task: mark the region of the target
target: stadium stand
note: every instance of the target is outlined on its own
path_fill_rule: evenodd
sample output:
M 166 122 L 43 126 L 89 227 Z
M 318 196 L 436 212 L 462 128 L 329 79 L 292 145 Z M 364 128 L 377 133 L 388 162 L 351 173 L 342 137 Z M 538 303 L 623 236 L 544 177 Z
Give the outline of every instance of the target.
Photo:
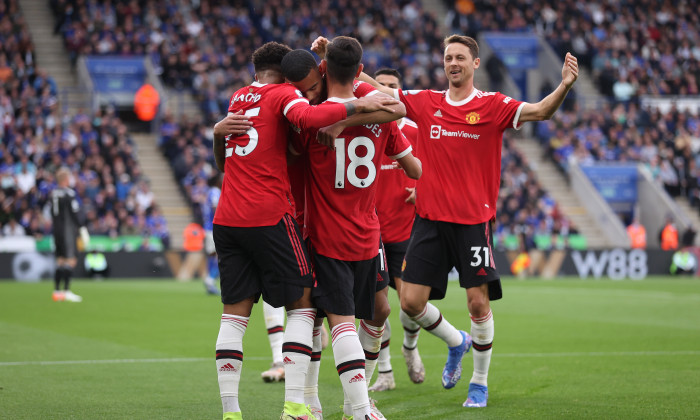
M 539 123 L 535 134 L 553 160 L 565 171 L 572 161 L 583 165 L 601 162 L 641 162 L 672 197 L 684 196 L 699 212 L 700 198 L 698 171 L 700 143 L 700 123 L 698 105 L 682 108 L 674 106 L 665 111 L 643 105 L 642 96 L 656 97 L 698 95 L 698 81 L 700 77 L 700 37 L 696 29 L 700 12 L 688 2 L 626 2 L 615 0 L 585 3 L 545 1 L 534 4 L 520 0 L 495 2 L 459 0 L 448 4 L 452 7 L 447 19 L 452 28 L 473 34 L 483 31 L 534 32 L 544 37 L 559 56 L 571 50 L 593 78 L 605 101 L 596 105 L 595 110 L 585 110 L 581 105 L 566 106 L 556 114 L 553 120 Z
M 296 48 L 306 48 L 317 35 L 349 34 L 358 37 L 364 44 L 367 71 L 386 65 L 399 68 L 405 76 L 405 88 L 442 88 L 446 86 L 442 68 L 441 33 L 435 17 L 424 9 L 420 2 L 316 1 L 293 8 L 291 3 L 279 0 L 261 4 L 238 1 L 90 2 L 75 0 L 52 0 L 52 6 L 57 18 L 56 31 L 63 34 L 67 48 L 76 54 L 149 54 L 166 84 L 179 89 L 191 89 L 199 101 L 204 118 L 164 121 L 159 145 L 172 163 L 175 176 L 197 215 L 202 181 L 211 175 L 213 166 L 208 133 L 209 125 L 224 113 L 232 91 L 252 80 L 249 57 L 254 47 L 268 40 L 283 41 Z M 484 31 L 536 32 L 544 36 L 557 54 L 572 50 L 592 73 L 602 93 L 612 98 L 604 112 L 584 111 L 572 103 L 552 121 L 539 124 L 535 134 L 564 169 L 571 158 L 580 162 L 640 160 L 646 162 L 671 194 L 686 194 L 693 203 L 700 203 L 694 156 L 698 125 L 693 115 L 683 111 L 662 115 L 641 109 L 634 99 L 641 93 L 696 93 L 699 51 L 694 33 L 682 30 L 697 19 L 697 11 L 691 10 L 675 20 L 666 19 L 669 14 L 686 11 L 685 6 L 654 1 L 659 12 L 647 17 L 639 4 L 613 1 L 579 7 L 574 1 L 530 3 L 525 1 L 493 2 L 460 0 L 446 3 L 449 7 L 446 22 L 452 30 L 475 36 Z M 542 231 L 541 217 L 524 218 L 530 222 L 526 230 L 507 213 L 501 222 L 509 221 L 505 231 Z M 536 185 L 531 169 L 520 170 L 504 160 L 504 184 L 524 174 Z M 672 121 L 684 130 L 676 134 L 667 123 L 665 129 L 637 123 L 634 133 L 628 127 L 640 121 Z M 557 222 L 546 221 L 547 229 L 567 231 L 572 222 L 565 218 Z M 493 61 L 485 66 L 495 84 L 504 68 Z M 654 148 L 659 152 L 658 162 L 649 156 Z M 559 209 L 548 197 L 546 208 Z M 542 207 L 535 199 L 528 211 Z M 690 142 L 690 149 L 674 145 Z M 539 185 L 539 196 L 547 196 Z
M 501 184 L 498 203 L 498 218 L 494 235 L 494 242 L 498 248 L 511 250 L 547 249 L 568 247 L 583 248 L 586 244 L 571 220 L 563 214 L 557 202 L 542 187 L 524 155 L 513 144 L 518 141 L 513 133 L 506 131 L 504 138 L 504 145 L 502 153 Z
M 698 95 L 700 45 L 696 29 L 700 11 L 689 2 L 671 2 L 656 0 L 633 2 L 610 0 L 601 2 L 547 1 L 533 3 L 527 0 L 493 1 L 456 0 L 447 19 L 454 30 L 474 35 L 482 31 L 526 32 L 533 31 L 544 36 L 559 57 L 570 51 L 578 57 L 580 63 L 593 73 L 602 94 L 623 102 L 628 101 L 634 96 L 649 94 Z
M 148 233 L 159 238 L 167 245 L 170 236 L 155 204 L 142 199 L 149 189 L 138 164 L 134 147 L 126 126 L 109 108 L 92 113 L 80 111 L 74 115 L 62 115 L 59 110 L 56 84 L 50 75 L 35 65 L 34 48 L 23 18 L 14 0 L 4 0 L 0 5 L 0 74 L 0 112 L 2 116 L 0 152 L 0 223 L 3 227 L 15 220 L 22 226 L 25 234 L 33 236 L 38 240 L 45 239 L 51 232 L 51 219 L 47 201 L 55 182 L 53 174 L 58 167 L 64 165 L 70 168 L 85 211 L 90 233 L 97 236 L 115 237 L 129 233 L 127 226 L 134 225 L 139 236 Z

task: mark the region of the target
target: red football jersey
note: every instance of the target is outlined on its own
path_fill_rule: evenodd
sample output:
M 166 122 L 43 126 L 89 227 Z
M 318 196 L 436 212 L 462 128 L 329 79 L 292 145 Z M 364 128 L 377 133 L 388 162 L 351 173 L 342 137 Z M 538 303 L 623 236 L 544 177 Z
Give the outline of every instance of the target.
M 295 205 L 295 212 L 294 216 L 298 224 L 304 233 L 304 239 L 307 236 L 304 229 L 305 197 L 305 180 L 306 156 L 303 155 L 296 158 L 296 159 L 292 164 L 288 165 L 288 172 L 291 190 Z M 294 133 L 293 136 L 299 136 L 299 134 Z
M 376 197 L 376 206 L 381 228 L 382 242 L 387 243 L 395 243 L 405 241 L 409 239 L 415 215 L 415 204 L 405 202 L 409 195 L 405 188 L 412 188 L 416 187 L 416 181 L 408 177 L 400 166 L 393 160 L 383 155 L 378 182 Z M 409 142 L 413 145 L 417 143 L 418 129 L 416 124 L 407 118 L 403 118 L 398 126 Z
M 221 198 L 214 217 L 214 224 L 236 227 L 270 226 L 277 224 L 285 213 L 294 214 L 294 202 L 291 194 L 286 161 L 288 121 L 303 129 L 316 129 L 330 125 L 346 117 L 345 106 L 340 104 L 324 107 L 324 112 L 317 112 L 293 85 L 286 84 L 262 84 L 256 82 L 235 92 L 230 103 L 229 112 L 243 111 L 254 124 L 245 135 L 227 138 L 225 149 L 225 170 Z
M 416 122 L 419 132 L 417 146 L 423 166 L 423 173 L 417 184 L 416 210 L 421 217 L 433 220 L 473 225 L 485 222 L 495 217 L 500 180 L 502 136 L 506 128 L 519 128 L 519 116 L 524 102 L 518 101 L 497 92 L 484 92 L 474 89 L 470 96 L 459 102 L 450 100 L 446 91 L 418 90 L 394 91 L 395 97 L 403 102 L 407 110 L 407 116 Z
M 360 98 L 373 95 L 380 92 L 374 88 L 371 84 L 357 80 L 355 80 L 353 84 L 353 93 L 356 98 Z
M 316 130 L 306 131 L 302 147 L 307 151 L 308 161 L 306 184 L 306 225 L 311 242 L 317 252 L 327 257 L 347 261 L 360 261 L 374 258 L 378 253 L 377 244 L 380 237 L 380 227 L 375 208 L 376 179 L 383 153 L 397 160 L 412 151 L 411 146 L 394 122 L 389 123 L 346 128 L 335 141 L 335 151 L 316 142 Z M 318 111 L 335 102 L 345 102 L 352 99 L 330 98 L 318 107 Z

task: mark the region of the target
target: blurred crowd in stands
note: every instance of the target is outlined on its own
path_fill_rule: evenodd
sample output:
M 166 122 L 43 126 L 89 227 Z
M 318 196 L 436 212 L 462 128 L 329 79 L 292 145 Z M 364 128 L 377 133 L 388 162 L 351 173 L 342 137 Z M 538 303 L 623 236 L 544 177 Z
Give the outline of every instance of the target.
M 590 73 L 604 100 L 596 104 L 595 110 L 587 110 L 571 100 L 549 121 L 538 124 L 536 135 L 548 149 L 551 156 L 565 171 L 572 162 L 584 165 L 599 162 L 642 162 L 671 196 L 687 196 L 693 205 L 700 208 L 700 157 L 700 122 L 698 105 L 693 109 L 680 109 L 674 106 L 667 112 L 642 106 L 640 96 L 698 95 L 700 75 L 700 10 L 695 2 L 649 0 L 633 2 L 610 0 L 599 2 L 553 1 L 533 2 L 526 0 L 477 1 L 456 0 L 448 16 L 447 24 L 455 30 L 474 35 L 483 31 L 534 32 L 543 35 L 560 58 L 570 50 Z
M 671 196 L 686 195 L 693 205 L 700 206 L 700 154 L 700 116 L 687 111 L 681 111 L 675 108 L 666 113 L 641 107 L 634 103 L 628 104 L 602 104 L 603 110 L 589 110 L 565 111 L 557 113 L 553 120 L 538 124 L 536 135 L 547 148 L 553 159 L 565 170 L 573 162 L 584 165 L 600 162 L 639 162 L 645 165 L 653 176 Z
M 447 85 L 442 65 L 442 34 L 434 16 L 423 9 L 420 1 L 319 0 L 297 5 L 288 0 L 278 0 L 253 2 L 213 0 L 195 1 L 86 2 L 82 0 L 51 0 L 57 18 L 56 31 L 63 34 L 67 47 L 72 54 L 149 54 L 167 86 L 179 89 L 189 89 L 199 100 L 204 117 L 174 118 L 170 115 L 165 116 L 160 132 L 160 147 L 172 165 L 176 179 L 190 202 L 197 218 L 206 196 L 207 181 L 215 172 L 211 146 L 211 124 L 225 114 L 230 97 L 235 90 L 252 81 L 253 71 L 249 60 L 253 50 L 265 41 L 278 40 L 296 48 L 308 48 L 316 36 L 352 35 L 363 43 L 365 70 L 370 73 L 382 66 L 398 68 L 404 76 L 404 88 L 444 89 Z M 504 153 L 510 160 L 504 163 L 504 184 L 508 193 L 504 198 L 501 234 L 519 235 L 540 232 L 568 234 L 570 222 L 561 215 L 552 199 L 545 194 L 529 168 L 522 169 L 520 155 Z M 511 170 L 520 171 L 517 176 L 508 174 Z
M 74 60 L 81 54 L 106 54 L 115 55 L 146 54 L 150 56 L 166 85 L 181 90 L 187 89 L 199 99 L 207 124 L 216 121 L 226 111 L 231 93 L 252 81 L 253 70 L 249 59 L 255 48 L 270 40 L 285 42 L 293 48 L 308 48 L 317 36 L 351 35 L 361 40 L 364 48 L 364 64 L 370 73 L 385 65 L 401 69 L 407 88 L 443 88 L 447 85 L 442 66 L 442 36 L 433 15 L 423 10 L 420 1 L 396 2 L 392 0 L 377 2 L 366 0 L 316 0 L 297 5 L 289 0 L 246 2 L 239 0 L 166 1 L 90 2 L 83 0 L 50 0 L 57 19 L 55 31 L 63 34 L 66 46 Z
M 542 188 L 533 169 L 514 144 L 518 141 L 512 131 L 506 131 L 504 135 L 502 155 L 501 186 L 499 193 L 497 221 L 494 236 L 499 247 L 507 247 L 507 236 L 513 235 L 519 238 L 523 251 L 535 248 L 535 238 L 539 236 L 550 236 L 549 246 L 566 245 L 566 239 L 569 235 L 579 233 L 573 224 L 562 212 L 555 200 Z M 558 241 L 556 237 L 561 237 L 564 241 Z
M 698 82 L 700 78 L 700 34 L 698 30 L 700 11 L 696 2 L 651 0 L 635 1 L 607 0 L 596 2 L 561 1 L 549 0 L 534 2 L 527 0 L 458 0 L 448 3 L 452 6 L 446 22 L 453 30 L 474 36 L 482 31 L 533 32 L 543 35 L 560 58 L 570 51 L 578 57 L 579 63 L 592 73 L 602 94 L 625 103 L 638 95 L 699 95 Z
M 168 87 L 192 92 L 200 103 L 203 117 L 174 118 L 167 115 L 161 128 L 160 146 L 172 164 L 175 176 L 197 213 L 208 178 L 215 173 L 211 149 L 211 124 L 225 114 L 231 92 L 253 80 L 249 54 L 266 40 L 278 40 L 296 48 L 308 48 L 316 36 L 354 35 L 364 46 L 364 62 L 369 73 L 382 66 L 396 67 L 404 74 L 404 87 L 442 89 L 447 85 L 442 68 L 442 34 L 432 13 L 423 9 L 419 1 L 316 0 L 298 5 L 290 0 L 251 1 L 233 0 L 148 0 L 120 1 L 50 0 L 56 19 L 55 33 L 62 33 L 68 50 L 76 58 L 81 54 L 147 54 Z M 590 73 L 605 100 L 596 111 L 588 111 L 573 99 L 574 91 L 553 120 L 536 125 L 536 135 L 564 170 L 573 160 L 579 163 L 640 161 L 645 164 L 671 195 L 683 194 L 700 207 L 700 177 L 698 153 L 700 146 L 700 123 L 696 112 L 674 109 L 666 114 L 640 106 L 639 95 L 698 94 L 700 48 L 699 13 L 693 2 L 649 0 L 634 2 L 611 0 L 600 2 L 505 0 L 445 0 L 448 11 L 446 24 L 452 31 L 477 37 L 482 31 L 536 32 L 544 36 L 560 57 L 570 50 Z M 576 230 L 538 183 L 530 167 L 510 147 L 504 147 L 499 232 L 518 235 L 522 232 L 565 235 Z M 496 84 L 503 66 L 489 60 L 482 65 Z M 512 142 L 507 134 L 504 144 Z M 0 55 L 0 78 L 3 59 Z
M 78 192 L 85 213 L 88 229 L 91 234 L 108 236 L 148 234 L 158 236 L 166 243 L 170 240 L 166 223 L 153 199 L 153 195 L 147 182 L 142 175 L 126 125 L 117 117 L 111 108 L 91 113 L 81 111 L 74 115 L 64 115 L 58 107 L 56 82 L 45 71 L 36 66 L 34 48 L 23 17 L 18 8 L 16 0 L 2 0 L 0 5 L 0 114 L 2 121 L 0 128 L 0 221 L 3 235 L 31 235 L 38 239 L 52 232 L 49 195 L 56 185 L 54 173 L 61 166 L 67 166 L 73 173 L 72 187 Z

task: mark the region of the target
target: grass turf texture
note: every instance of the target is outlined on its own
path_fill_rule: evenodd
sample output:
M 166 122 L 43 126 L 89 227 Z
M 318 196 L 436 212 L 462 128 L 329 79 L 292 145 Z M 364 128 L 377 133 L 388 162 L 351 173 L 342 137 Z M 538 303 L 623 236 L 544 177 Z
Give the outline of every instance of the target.
M 471 354 L 465 357 L 463 378 L 453 390 L 442 390 L 439 377 L 447 355 L 444 343 L 422 331 L 418 345 L 427 370 L 426 382 L 416 386 L 409 381 L 400 349 L 402 337 L 395 291 L 391 291 L 393 336 L 391 350 L 397 390 L 370 394 L 388 419 L 525 418 L 695 418 L 700 411 L 700 280 L 694 279 L 656 278 L 642 281 L 603 281 L 563 279 L 558 281 L 504 281 L 505 299 L 493 303 L 496 332 L 489 382 L 489 407 L 482 409 L 462 408 L 472 368 Z M 206 296 L 200 283 L 179 283 L 172 281 L 107 281 L 99 282 L 75 281 L 73 290 L 84 297 L 83 303 L 51 302 L 51 285 L 47 282 L 32 284 L 0 281 L 0 419 L 221 419 L 221 409 L 213 357 L 221 307 L 218 298 Z M 279 419 L 284 397 L 283 383 L 264 384 L 259 375 L 270 364 L 270 352 L 260 306 L 255 306 L 244 341 L 244 365 L 240 390 L 240 401 L 245 419 Z M 326 420 L 342 418 L 342 394 L 330 346 L 323 353 L 319 387 Z M 457 327 L 469 330 L 464 291 L 451 281 L 447 299 L 436 303 L 447 319 Z

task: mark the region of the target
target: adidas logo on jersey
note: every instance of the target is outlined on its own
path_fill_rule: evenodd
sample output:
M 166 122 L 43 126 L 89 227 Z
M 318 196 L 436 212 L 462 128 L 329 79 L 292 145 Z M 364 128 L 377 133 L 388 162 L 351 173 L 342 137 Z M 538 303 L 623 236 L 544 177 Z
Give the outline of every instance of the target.
M 295 364 L 295 362 L 291 360 L 288 356 L 285 356 L 283 360 L 283 362 L 285 365 L 290 364 Z
M 365 381 L 365 380 L 364 376 L 360 373 L 358 373 L 358 374 L 349 380 L 349 383 L 359 382 L 361 381 Z
M 229 363 L 227 363 L 219 368 L 220 373 L 221 372 L 226 371 L 236 372 L 237 370 L 234 366 Z
M 443 117 L 442 112 L 441 114 L 441 110 L 437 110 L 434 114 L 435 117 L 441 117 L 439 118 Z

